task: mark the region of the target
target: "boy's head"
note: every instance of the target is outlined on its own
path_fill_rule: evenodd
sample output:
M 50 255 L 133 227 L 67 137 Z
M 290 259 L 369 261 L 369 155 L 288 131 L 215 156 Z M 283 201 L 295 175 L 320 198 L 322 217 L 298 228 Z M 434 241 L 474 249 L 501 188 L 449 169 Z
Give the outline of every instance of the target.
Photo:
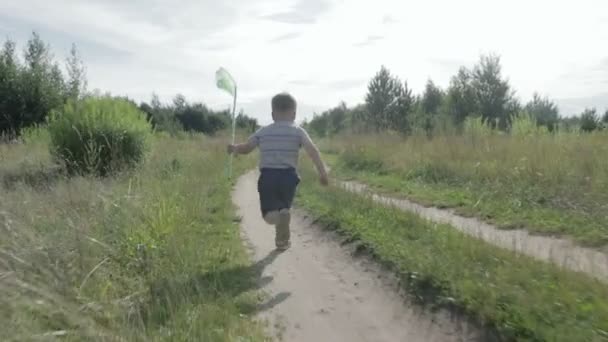
M 273 97 L 271 102 L 272 110 L 272 116 L 274 121 L 293 121 L 295 120 L 297 104 L 293 96 L 287 93 L 279 93 Z

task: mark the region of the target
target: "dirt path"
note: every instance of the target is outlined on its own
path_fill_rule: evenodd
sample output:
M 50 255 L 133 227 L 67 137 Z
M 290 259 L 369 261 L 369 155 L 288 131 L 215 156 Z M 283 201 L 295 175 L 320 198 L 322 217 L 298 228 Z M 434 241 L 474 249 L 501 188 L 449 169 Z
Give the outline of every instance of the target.
M 413 212 L 426 219 L 439 223 L 446 223 L 467 234 L 481 239 L 497 246 L 530 256 L 540 260 L 547 261 L 574 271 L 586 273 L 604 282 L 608 282 L 608 254 L 594 249 L 582 247 L 575 244 L 571 240 L 537 235 L 531 235 L 527 230 L 503 230 L 474 218 L 467 218 L 460 216 L 449 210 L 423 206 L 407 200 L 378 195 L 370 191 L 366 185 L 356 182 L 349 181 L 340 183 L 346 189 L 353 192 L 371 196 L 374 201 L 382 204 L 394 206 L 403 210 Z
M 292 219 L 292 248 L 282 253 L 274 252 L 274 228 L 264 223 L 260 216 L 256 186 L 257 172 L 251 172 L 240 178 L 232 199 L 238 207 L 242 230 L 245 239 L 252 249 L 254 259 L 263 267 L 260 278 L 260 285 L 269 296 L 268 301 L 260 307 L 260 316 L 269 321 L 272 334 L 285 341 L 379 341 L 470 341 L 483 340 L 476 329 L 471 327 L 459 318 L 450 318 L 446 312 L 431 314 L 414 305 L 406 305 L 407 299 L 397 293 L 394 281 L 366 258 L 353 258 L 346 247 L 341 247 L 335 236 L 314 226 L 299 211 L 294 211 Z

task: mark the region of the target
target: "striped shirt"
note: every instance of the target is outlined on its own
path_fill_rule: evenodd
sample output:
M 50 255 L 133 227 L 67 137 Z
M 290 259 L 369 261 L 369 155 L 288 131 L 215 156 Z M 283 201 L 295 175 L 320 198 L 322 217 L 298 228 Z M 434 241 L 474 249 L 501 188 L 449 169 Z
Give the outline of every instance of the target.
M 276 169 L 297 168 L 299 153 L 300 148 L 305 145 L 312 145 L 312 141 L 306 131 L 292 122 L 284 121 L 276 121 L 276 122 L 260 129 L 249 138 L 249 142 L 260 148 L 260 157 L 259 168 L 272 168 Z

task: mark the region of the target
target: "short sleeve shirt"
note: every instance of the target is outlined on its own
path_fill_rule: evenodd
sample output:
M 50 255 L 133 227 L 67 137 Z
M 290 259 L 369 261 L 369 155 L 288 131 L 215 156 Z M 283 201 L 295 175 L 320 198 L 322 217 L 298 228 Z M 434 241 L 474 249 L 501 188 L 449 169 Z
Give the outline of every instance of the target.
M 292 122 L 278 121 L 260 129 L 249 138 L 249 141 L 259 148 L 260 152 L 260 157 L 259 168 L 266 168 L 285 169 L 288 168 L 297 168 L 300 148 L 303 146 L 312 144 L 310 137 L 306 131 Z

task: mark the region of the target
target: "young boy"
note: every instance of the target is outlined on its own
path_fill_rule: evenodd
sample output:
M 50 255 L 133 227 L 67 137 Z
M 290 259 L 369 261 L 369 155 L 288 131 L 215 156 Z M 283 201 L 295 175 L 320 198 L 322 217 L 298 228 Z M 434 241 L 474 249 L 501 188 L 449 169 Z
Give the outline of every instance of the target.
M 295 125 L 296 109 L 297 105 L 295 100 L 289 93 L 280 93 L 272 98 L 271 104 L 274 123 L 259 130 L 249 138 L 246 143 L 228 146 L 228 153 L 248 154 L 258 146 L 260 150 L 260 174 L 258 185 L 262 216 L 268 224 L 275 225 L 276 229 L 275 242 L 277 249 L 286 251 L 290 246 L 290 210 L 297 186 L 301 180 L 296 172 L 300 147 L 304 148 L 314 163 L 319 174 L 321 184 L 328 185 L 328 176 L 324 164 L 321 159 L 319 151 L 304 129 Z

